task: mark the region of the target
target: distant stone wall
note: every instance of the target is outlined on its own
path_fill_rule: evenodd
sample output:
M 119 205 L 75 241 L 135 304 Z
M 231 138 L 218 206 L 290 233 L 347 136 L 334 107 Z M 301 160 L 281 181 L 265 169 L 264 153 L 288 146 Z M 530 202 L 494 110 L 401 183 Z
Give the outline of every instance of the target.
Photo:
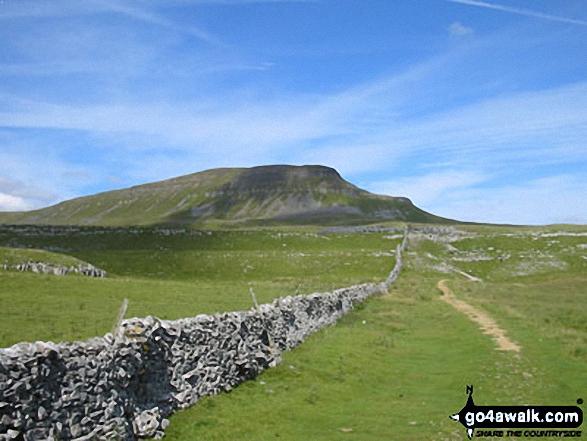
M 5 270 L 30 271 L 36 273 L 44 274 L 65 275 L 71 273 L 79 274 L 92 277 L 106 277 L 106 271 L 103 270 L 86 263 L 75 266 L 66 266 L 37 261 L 38 262 L 27 261 L 22 263 L 10 265 L 5 264 L 0 266 L 0 268 Z
M 71 440 L 161 438 L 169 422 L 166 418 L 174 411 L 191 405 L 201 397 L 228 391 L 267 368 L 280 363 L 282 351 L 294 348 L 316 331 L 334 323 L 357 303 L 376 293 L 387 292 L 388 286 L 396 280 L 402 265 L 401 250 L 406 249 L 407 235 L 397 249 L 396 265 L 386 281 L 380 284 L 362 284 L 329 292 L 285 297 L 249 310 L 166 321 L 151 317 L 125 320 L 115 334 L 80 342 L 66 343 L 22 343 L 0 350 L 0 440 L 18 439 L 31 440 Z
M 336 234 L 359 233 L 378 233 L 403 232 L 405 229 L 401 227 L 369 226 L 336 226 L 334 227 L 330 227 L 323 230 L 319 233 L 326 234 Z

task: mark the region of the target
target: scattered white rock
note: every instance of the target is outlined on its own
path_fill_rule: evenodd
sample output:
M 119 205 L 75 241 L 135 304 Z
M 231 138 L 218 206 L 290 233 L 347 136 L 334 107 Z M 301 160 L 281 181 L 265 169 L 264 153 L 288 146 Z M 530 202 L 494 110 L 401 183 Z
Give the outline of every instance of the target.
M 356 304 L 377 293 L 384 293 L 399 275 L 402 265 L 401 251 L 405 249 L 407 240 L 396 248 L 396 265 L 384 283 L 355 285 L 330 292 L 285 297 L 249 310 L 166 321 L 151 317 L 124 320 L 115 333 L 85 341 L 69 343 L 20 343 L 0 351 L 0 439 L 110 439 L 133 440 L 146 437 L 161 438 L 169 422 L 166 417 L 176 410 L 188 407 L 202 397 L 229 391 L 241 383 L 256 376 L 265 369 L 281 363 L 281 353 L 295 347 L 316 331 L 333 324 Z

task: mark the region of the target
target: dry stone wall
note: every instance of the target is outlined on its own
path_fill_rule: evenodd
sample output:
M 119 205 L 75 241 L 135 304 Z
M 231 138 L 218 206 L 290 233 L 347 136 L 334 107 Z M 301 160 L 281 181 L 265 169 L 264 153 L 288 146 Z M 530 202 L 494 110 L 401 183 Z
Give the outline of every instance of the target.
M 401 250 L 406 249 L 407 235 L 397 249 L 396 265 L 386 281 L 380 284 L 362 284 L 329 292 L 280 298 L 247 311 L 233 312 L 168 321 L 150 317 L 125 320 L 115 333 L 81 342 L 65 343 L 22 343 L 0 350 L 0 440 L 72 440 L 161 438 L 169 422 L 166 418 L 174 411 L 191 405 L 201 397 L 228 391 L 267 368 L 280 363 L 282 351 L 294 348 L 319 329 L 334 323 L 357 303 L 376 293 L 386 292 L 388 287 L 398 276 L 402 266 Z
M 30 271 L 36 273 L 44 274 L 65 275 L 70 273 L 83 275 L 91 277 L 98 277 L 102 278 L 107 276 L 106 271 L 86 263 L 75 266 L 67 266 L 37 261 L 38 262 L 27 261 L 19 264 L 9 265 L 5 264 L 0 266 L 0 268 L 5 270 Z

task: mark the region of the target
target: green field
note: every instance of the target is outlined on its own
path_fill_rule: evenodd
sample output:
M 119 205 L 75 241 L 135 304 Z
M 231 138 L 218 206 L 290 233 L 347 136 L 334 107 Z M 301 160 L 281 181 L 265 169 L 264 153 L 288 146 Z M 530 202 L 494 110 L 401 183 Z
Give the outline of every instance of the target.
M 475 385 L 475 402 L 480 405 L 575 405 L 579 398 L 587 399 L 587 228 L 563 226 L 532 228 L 458 226 L 462 233 L 437 236 L 417 232 L 411 235 L 409 247 L 404 256 L 404 270 L 388 295 L 372 298 L 332 326 L 310 337 L 303 345 L 283 355 L 283 363 L 226 394 L 200 400 L 194 407 L 173 415 L 165 439 L 176 440 L 345 440 L 466 440 L 464 428 L 447 417 L 465 405 L 465 385 Z M 0 271 L 0 301 L 4 315 L 0 330 L 1 347 L 23 340 L 69 340 L 101 335 L 110 330 L 124 296 L 131 300 L 126 317 L 152 315 L 170 319 L 220 311 L 250 308 L 249 285 L 262 303 L 279 296 L 326 290 L 361 282 L 382 281 L 394 265 L 393 249 L 402 240 L 392 233 L 317 234 L 317 228 L 273 229 L 269 230 L 189 232 L 167 235 L 156 229 L 144 229 L 131 233 L 122 229 L 89 229 L 63 236 L 0 233 L 0 246 L 50 249 L 107 270 L 108 279 L 92 279 L 80 276 L 56 276 Z M 441 300 L 436 284 L 443 278 L 458 298 L 488 313 L 522 349 L 519 353 L 496 351 L 494 342 L 463 314 Z M 462 272 L 483 280 L 471 282 Z
M 4 314 L 0 328 L 0 348 L 22 341 L 49 340 L 55 341 L 85 339 L 111 331 L 124 297 L 130 299 L 126 317 L 142 317 L 151 315 L 166 319 L 175 319 L 199 314 L 248 309 L 254 305 L 248 287 L 253 288 L 258 301 L 264 303 L 281 296 L 326 291 L 363 282 L 378 282 L 384 279 L 395 264 L 394 250 L 401 239 L 384 239 L 385 234 L 362 235 L 338 234 L 324 236 L 300 228 L 297 232 L 269 231 L 231 231 L 187 232 L 168 236 L 156 229 L 141 229 L 138 234 L 122 229 L 85 228 L 81 232 L 64 235 L 29 235 L 0 233 L 0 243 L 23 248 L 0 248 L 0 262 L 15 263 L 20 259 L 63 264 L 84 261 L 106 270 L 109 278 L 97 279 L 80 276 L 58 276 L 0 270 L 0 302 Z M 61 249 L 59 253 L 28 248 Z

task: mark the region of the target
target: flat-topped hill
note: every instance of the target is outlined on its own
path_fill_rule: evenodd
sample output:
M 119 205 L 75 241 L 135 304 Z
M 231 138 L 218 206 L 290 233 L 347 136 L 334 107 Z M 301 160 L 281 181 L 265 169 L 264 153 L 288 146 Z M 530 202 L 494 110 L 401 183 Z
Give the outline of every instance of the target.
M 138 225 L 161 224 L 195 224 L 207 221 L 262 223 L 337 224 L 371 223 L 392 220 L 415 222 L 451 222 L 415 207 L 408 198 L 376 195 L 357 187 L 343 179 L 335 169 L 317 165 L 300 166 L 272 165 L 249 168 L 219 168 L 148 184 L 73 199 L 45 208 L 28 212 L 0 213 L 0 223 L 64 225 Z

